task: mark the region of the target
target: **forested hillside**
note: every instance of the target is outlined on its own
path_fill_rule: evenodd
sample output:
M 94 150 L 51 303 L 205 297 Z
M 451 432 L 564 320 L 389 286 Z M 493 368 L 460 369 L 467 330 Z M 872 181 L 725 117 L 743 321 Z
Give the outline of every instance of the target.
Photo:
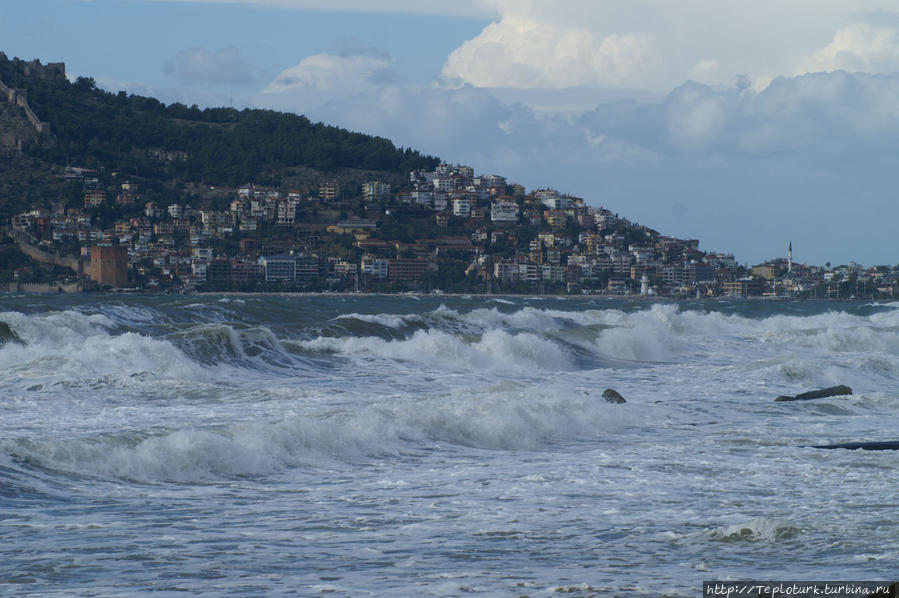
M 73 83 L 64 78 L 37 76 L 31 64 L 0 55 L 0 78 L 8 87 L 26 89 L 29 104 L 41 120 L 51 123 L 52 140 L 44 139 L 30 145 L 26 154 L 49 163 L 107 169 L 144 178 L 160 178 L 228 185 L 265 181 L 277 176 L 282 169 L 301 166 L 324 172 L 345 168 L 402 173 L 415 169 L 430 169 L 438 165 L 439 159 L 408 149 L 398 148 L 388 139 L 361 134 L 311 121 L 303 116 L 266 110 L 188 107 L 178 103 L 167 105 L 153 98 L 119 92 L 111 93 L 98 88 L 93 79 L 81 77 Z

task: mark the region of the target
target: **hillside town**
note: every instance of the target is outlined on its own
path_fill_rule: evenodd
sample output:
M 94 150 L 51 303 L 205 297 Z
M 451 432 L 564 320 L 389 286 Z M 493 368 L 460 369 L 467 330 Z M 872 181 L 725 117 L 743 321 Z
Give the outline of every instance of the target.
M 10 224 L 15 243 L 31 258 L 71 270 L 68 279 L 37 283 L 39 290 L 120 289 L 181 292 L 218 291 L 453 292 L 634 295 L 685 298 L 755 296 L 842 299 L 854 297 L 893 297 L 899 275 L 895 267 L 863 268 L 855 264 L 819 267 L 793 263 L 791 244 L 783 257 L 750 267 L 740 265 L 732 254 L 700 251 L 700 240 L 669 237 L 574 196 L 545 187 L 529 191 L 497 175 L 477 175 L 470 166 L 440 164 L 433 172 L 414 171 L 400 190 L 379 179 L 349 189 L 336 179 L 320 180 L 317 189 L 304 190 L 247 184 L 236 188 L 196 187 L 190 194 L 202 207 L 179 201 L 145 201 L 140 184 L 92 169 L 68 167 L 57 175 L 79 188 L 80 206 L 34 209 L 14 216 Z M 28 267 L 17 269 L 8 290 L 26 290 L 35 273 Z

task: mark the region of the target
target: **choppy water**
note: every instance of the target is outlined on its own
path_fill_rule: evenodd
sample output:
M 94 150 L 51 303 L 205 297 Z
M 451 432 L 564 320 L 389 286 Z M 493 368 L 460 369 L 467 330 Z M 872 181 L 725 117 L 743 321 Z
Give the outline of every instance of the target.
M 696 596 L 704 579 L 890 579 L 899 569 L 898 452 L 824 451 L 803 446 L 850 440 L 899 440 L 899 304 L 748 302 L 664 304 L 621 300 L 427 297 L 6 296 L 0 306 L 0 594 L 54 596 L 206 595 L 487 596 Z M 837 384 L 852 386 L 853 397 L 775 404 L 774 397 Z M 629 401 L 621 406 L 602 401 L 604 388 L 617 389 Z

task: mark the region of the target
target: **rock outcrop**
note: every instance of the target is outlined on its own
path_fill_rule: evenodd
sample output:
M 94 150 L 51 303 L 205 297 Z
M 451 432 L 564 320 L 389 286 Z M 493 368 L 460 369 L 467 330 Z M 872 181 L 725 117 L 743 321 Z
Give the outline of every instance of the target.
M 792 401 L 809 400 L 834 396 L 851 395 L 853 390 L 849 387 L 844 385 L 840 385 L 807 392 L 792 396 L 780 396 L 775 399 L 776 402 L 787 401 Z
M 605 401 L 611 403 L 622 404 L 627 402 L 618 392 L 613 389 L 607 389 L 603 392 L 602 396 Z
M 866 442 L 854 442 L 840 443 L 828 445 L 815 445 L 811 448 L 825 449 L 872 450 L 899 450 L 899 441 L 870 441 Z

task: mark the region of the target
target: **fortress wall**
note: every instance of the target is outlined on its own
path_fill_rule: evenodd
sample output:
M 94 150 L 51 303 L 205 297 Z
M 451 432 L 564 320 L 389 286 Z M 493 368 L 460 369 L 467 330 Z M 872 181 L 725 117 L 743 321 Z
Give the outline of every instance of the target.
M 14 237 L 20 250 L 33 259 L 42 263 L 48 263 L 72 269 L 75 273 L 82 273 L 82 265 L 78 258 L 70 256 L 61 256 L 46 252 L 28 242 L 24 234 L 19 233 L 15 233 Z
M 49 133 L 49 123 L 41 122 L 36 114 L 27 102 L 25 90 L 15 89 L 10 88 L 0 81 L 0 92 L 7 98 L 9 102 L 14 102 L 19 106 L 23 108 L 29 121 L 38 133 Z

